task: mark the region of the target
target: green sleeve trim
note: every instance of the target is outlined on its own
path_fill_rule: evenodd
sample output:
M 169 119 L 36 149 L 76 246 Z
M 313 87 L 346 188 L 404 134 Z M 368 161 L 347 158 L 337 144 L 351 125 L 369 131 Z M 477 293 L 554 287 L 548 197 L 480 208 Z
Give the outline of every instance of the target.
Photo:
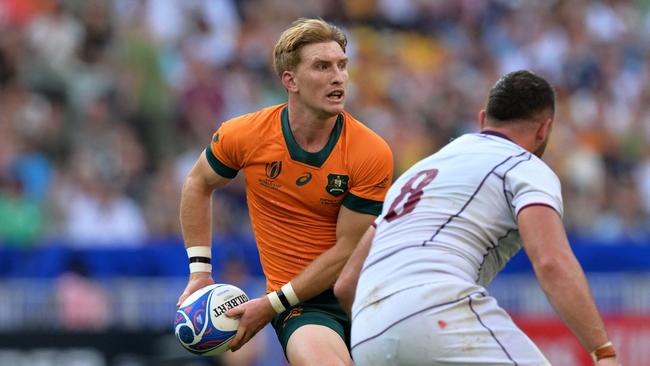
M 342 205 L 354 211 L 358 212 L 372 215 L 377 216 L 381 213 L 383 205 L 383 201 L 378 201 L 362 198 L 354 195 L 350 193 L 342 200 Z
M 238 170 L 230 168 L 219 161 L 213 153 L 209 144 L 206 149 L 206 155 L 208 162 L 215 172 L 220 175 L 226 178 L 232 179 L 236 177 Z

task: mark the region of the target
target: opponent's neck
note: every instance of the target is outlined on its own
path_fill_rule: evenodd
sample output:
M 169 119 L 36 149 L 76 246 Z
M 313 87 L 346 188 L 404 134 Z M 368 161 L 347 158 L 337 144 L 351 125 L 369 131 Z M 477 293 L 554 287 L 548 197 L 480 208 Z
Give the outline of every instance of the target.
M 532 152 L 535 148 L 534 137 L 531 133 L 527 133 L 516 130 L 517 129 L 502 128 L 491 126 L 484 126 L 481 132 L 499 136 L 507 139 L 511 141 L 525 149 Z

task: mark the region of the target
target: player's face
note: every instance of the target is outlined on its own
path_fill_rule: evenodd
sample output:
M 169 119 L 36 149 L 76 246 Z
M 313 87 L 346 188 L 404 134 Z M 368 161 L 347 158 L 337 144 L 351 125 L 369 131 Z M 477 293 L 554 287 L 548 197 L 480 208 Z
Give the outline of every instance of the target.
M 296 68 L 294 78 L 297 89 L 298 98 L 306 107 L 315 111 L 317 115 L 328 117 L 337 115 L 343 111 L 345 98 L 345 90 L 348 78 L 347 64 L 349 60 L 338 43 L 332 41 L 328 42 L 310 44 L 301 48 L 301 61 Z

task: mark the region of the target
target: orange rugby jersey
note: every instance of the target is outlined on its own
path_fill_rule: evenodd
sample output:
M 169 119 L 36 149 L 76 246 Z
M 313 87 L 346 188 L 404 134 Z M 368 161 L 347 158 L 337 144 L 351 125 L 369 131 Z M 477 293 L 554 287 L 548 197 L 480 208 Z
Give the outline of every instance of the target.
M 223 123 L 213 136 L 212 141 L 206 150 L 206 155 L 211 166 L 221 177 L 234 178 L 239 170 L 244 171 L 249 212 L 263 268 L 267 281 L 267 291 L 275 291 L 293 278 L 318 256 L 336 243 L 336 226 L 339 208 L 343 205 L 351 210 L 374 215 L 380 214 L 384 197 L 391 183 L 393 172 L 393 159 L 391 151 L 385 141 L 371 130 L 345 112 L 339 115 L 329 141 L 320 152 L 312 153 L 303 150 L 296 142 L 290 128 L 286 103 L 238 117 Z

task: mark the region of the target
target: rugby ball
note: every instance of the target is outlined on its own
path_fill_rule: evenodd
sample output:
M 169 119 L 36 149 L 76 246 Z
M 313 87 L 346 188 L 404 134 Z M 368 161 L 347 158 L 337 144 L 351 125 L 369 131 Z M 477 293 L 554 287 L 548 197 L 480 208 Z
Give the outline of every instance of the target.
M 221 354 L 228 350 L 230 342 L 234 337 L 238 328 L 239 320 L 234 318 L 230 318 L 225 315 L 226 311 L 244 303 L 250 299 L 240 288 L 227 284 L 214 284 L 205 287 L 191 294 L 181 305 L 176 313 L 174 327 L 176 337 L 184 348 L 195 354 L 209 356 Z

